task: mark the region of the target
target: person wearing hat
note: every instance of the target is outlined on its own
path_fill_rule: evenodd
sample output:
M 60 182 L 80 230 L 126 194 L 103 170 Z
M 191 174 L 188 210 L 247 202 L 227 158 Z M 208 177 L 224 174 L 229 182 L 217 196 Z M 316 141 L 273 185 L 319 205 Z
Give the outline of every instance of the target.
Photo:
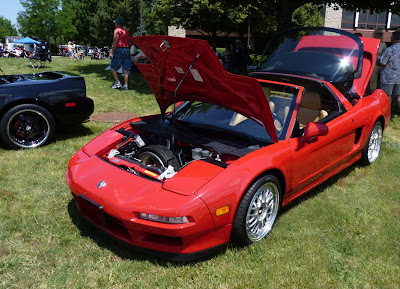
M 128 86 L 128 82 L 129 72 L 131 68 L 130 49 L 130 36 L 128 31 L 123 28 L 123 21 L 121 18 L 117 18 L 117 19 L 113 21 L 115 25 L 115 28 L 113 36 L 113 41 L 112 48 L 110 52 L 110 56 L 111 60 L 110 66 L 113 77 L 114 75 L 115 82 L 112 88 L 116 89 L 120 88 L 124 90 L 129 90 Z M 117 70 L 122 66 L 123 71 L 124 75 L 124 85 L 122 86 L 118 76 Z
M 244 67 L 243 63 L 244 59 L 245 56 L 243 47 L 240 40 L 238 38 L 235 42 L 235 48 L 234 48 L 231 60 L 231 63 L 233 71 L 231 72 L 238 74 L 244 74 Z
M 73 59 L 74 51 L 73 43 L 70 41 L 68 43 L 67 49 L 68 47 L 68 54 L 71 60 Z

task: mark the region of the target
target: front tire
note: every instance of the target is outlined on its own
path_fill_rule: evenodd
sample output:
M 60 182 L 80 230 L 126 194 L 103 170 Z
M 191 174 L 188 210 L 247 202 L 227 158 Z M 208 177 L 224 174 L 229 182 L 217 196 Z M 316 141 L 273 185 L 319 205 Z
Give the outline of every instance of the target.
M 25 149 L 39 147 L 48 144 L 54 136 L 55 128 L 55 121 L 49 111 L 40 106 L 32 104 L 23 104 L 14 107 L 8 111 L 0 121 L 0 137 L 7 146 L 14 149 Z
M 232 239 L 240 244 L 247 245 L 260 241 L 271 231 L 275 223 L 281 203 L 281 190 L 279 181 L 274 175 L 267 175 L 258 179 L 245 193 L 240 203 L 234 219 L 232 231 Z
M 361 163 L 364 165 L 369 165 L 376 161 L 379 155 L 382 144 L 383 136 L 383 127 L 381 122 L 377 121 L 374 125 L 372 129 L 367 143 L 362 152 Z

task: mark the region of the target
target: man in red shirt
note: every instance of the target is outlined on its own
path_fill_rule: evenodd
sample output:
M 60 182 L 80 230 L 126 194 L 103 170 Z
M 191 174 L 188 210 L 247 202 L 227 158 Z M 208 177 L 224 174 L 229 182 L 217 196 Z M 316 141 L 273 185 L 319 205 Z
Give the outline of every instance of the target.
M 111 71 L 114 77 L 115 81 L 114 85 L 111 87 L 114 89 L 121 88 L 124 90 L 128 90 L 128 82 L 129 72 L 131 68 L 130 49 L 130 36 L 128 31 L 122 27 L 123 21 L 120 17 L 113 21 L 116 29 L 114 31 L 112 48 L 110 53 L 111 63 L 110 62 Z M 122 66 L 124 74 L 124 85 L 122 86 L 119 80 L 117 70 Z

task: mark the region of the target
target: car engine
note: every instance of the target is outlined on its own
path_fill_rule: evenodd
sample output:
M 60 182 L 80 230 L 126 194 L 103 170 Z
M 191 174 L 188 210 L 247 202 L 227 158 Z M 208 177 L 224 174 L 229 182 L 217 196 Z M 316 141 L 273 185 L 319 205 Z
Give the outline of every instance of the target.
M 259 149 L 261 145 L 241 140 L 235 141 L 213 137 L 205 137 L 205 132 L 196 131 L 190 138 L 187 131 L 183 134 L 181 129 L 180 133 L 172 134 L 167 130 L 160 130 L 156 132 L 152 129 L 145 131 L 149 126 L 139 126 L 134 123 L 130 123 L 131 128 L 121 128 L 115 131 L 122 135 L 121 142 L 107 152 L 103 158 L 113 164 L 130 172 L 162 180 L 172 177 L 176 172 L 192 161 L 201 160 L 209 162 L 226 168 L 232 162 L 252 151 Z

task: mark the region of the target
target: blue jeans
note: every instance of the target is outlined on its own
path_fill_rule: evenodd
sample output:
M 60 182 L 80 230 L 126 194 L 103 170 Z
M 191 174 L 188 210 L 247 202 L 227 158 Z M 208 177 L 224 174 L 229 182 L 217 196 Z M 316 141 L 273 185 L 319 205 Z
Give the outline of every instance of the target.
M 123 70 L 127 70 L 129 71 L 131 69 L 131 65 L 130 52 L 129 48 L 117 48 L 112 56 L 110 67 L 115 70 L 118 70 L 121 66 L 122 64 L 122 68 Z

